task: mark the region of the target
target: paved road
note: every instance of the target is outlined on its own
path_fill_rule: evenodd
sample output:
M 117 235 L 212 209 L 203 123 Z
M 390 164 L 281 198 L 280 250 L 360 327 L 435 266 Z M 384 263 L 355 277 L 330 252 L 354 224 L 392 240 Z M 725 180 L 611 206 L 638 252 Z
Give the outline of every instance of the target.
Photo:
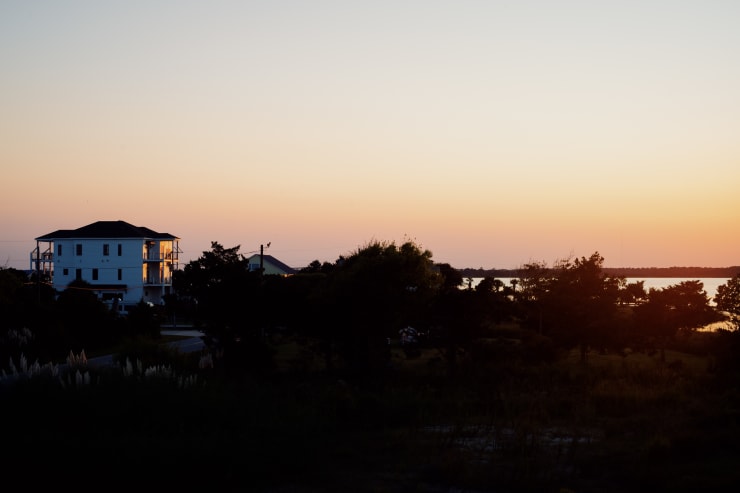
M 160 332 L 163 335 L 174 335 L 188 338 L 170 342 L 169 346 L 177 349 L 182 352 L 186 353 L 198 351 L 202 350 L 205 346 L 202 337 L 205 334 L 201 331 L 193 330 L 187 330 L 173 331 L 168 330 Z

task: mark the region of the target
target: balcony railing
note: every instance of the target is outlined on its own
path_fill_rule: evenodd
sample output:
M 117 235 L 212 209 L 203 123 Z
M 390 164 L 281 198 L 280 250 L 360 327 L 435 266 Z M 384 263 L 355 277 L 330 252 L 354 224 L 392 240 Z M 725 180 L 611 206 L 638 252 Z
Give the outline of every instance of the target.
M 157 276 L 148 276 L 144 277 L 143 281 L 145 285 L 172 285 L 172 276 L 162 276 L 161 278 Z
M 144 252 L 143 259 L 144 261 L 153 262 L 158 262 L 174 260 L 178 260 L 178 257 L 176 253 L 173 256 L 173 252 L 168 252 L 163 254 L 159 252 Z
M 40 256 L 38 252 L 35 248 L 32 252 L 31 250 L 30 257 L 32 261 L 35 261 L 40 260 L 46 262 L 52 262 L 53 260 L 53 253 L 49 251 L 42 252 Z

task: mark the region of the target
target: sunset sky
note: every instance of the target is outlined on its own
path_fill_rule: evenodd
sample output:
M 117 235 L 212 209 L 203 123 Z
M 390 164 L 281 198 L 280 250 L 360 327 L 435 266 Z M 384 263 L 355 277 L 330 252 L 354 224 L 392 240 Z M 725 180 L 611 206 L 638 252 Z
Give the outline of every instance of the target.
M 0 14 L 0 266 L 26 268 L 35 237 L 60 229 L 74 229 L 99 220 L 122 220 L 180 237 L 181 263 L 197 258 L 214 241 L 248 254 L 270 241 L 268 252 L 293 267 L 336 259 L 373 240 L 404 242 L 407 238 L 432 251 L 434 260 L 458 267 L 515 268 L 523 263 L 602 253 L 607 267 L 740 266 L 740 2 L 732 0 L 550 1 L 519 0 L 391 1 L 82 1 L 2 0 Z

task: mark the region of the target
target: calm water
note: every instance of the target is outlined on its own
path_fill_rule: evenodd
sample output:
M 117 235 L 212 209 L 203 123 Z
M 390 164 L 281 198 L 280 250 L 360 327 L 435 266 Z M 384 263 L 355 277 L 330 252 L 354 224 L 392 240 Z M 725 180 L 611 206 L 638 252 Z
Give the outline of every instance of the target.
M 720 285 L 727 283 L 730 278 L 696 278 L 692 279 L 680 278 L 627 278 L 627 282 L 631 283 L 639 281 L 644 281 L 644 287 L 647 292 L 651 288 L 659 289 L 678 284 L 683 281 L 698 280 L 703 283 L 704 288 L 710 300 L 716 295 L 717 289 Z M 499 278 L 506 286 L 511 286 L 510 281 L 514 278 Z M 473 282 L 473 287 L 480 282 L 483 278 L 472 278 Z

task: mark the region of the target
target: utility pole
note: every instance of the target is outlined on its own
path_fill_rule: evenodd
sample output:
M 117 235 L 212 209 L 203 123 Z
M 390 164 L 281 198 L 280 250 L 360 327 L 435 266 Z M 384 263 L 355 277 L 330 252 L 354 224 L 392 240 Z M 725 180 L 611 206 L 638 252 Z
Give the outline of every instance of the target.
M 263 263 L 264 252 L 264 248 L 262 244 L 260 246 L 260 275 L 263 275 L 264 268 L 263 267 L 264 261 Z
M 40 294 L 40 258 L 39 260 L 40 254 L 40 250 L 39 243 L 40 242 L 36 241 L 35 259 L 35 263 L 36 277 L 35 282 L 36 286 L 37 306 L 40 306 L 41 295 Z
M 262 243 L 260 246 L 260 275 L 264 275 L 264 249 L 265 247 Z M 271 243 L 272 242 L 268 242 L 266 246 L 268 248 L 270 247 Z

